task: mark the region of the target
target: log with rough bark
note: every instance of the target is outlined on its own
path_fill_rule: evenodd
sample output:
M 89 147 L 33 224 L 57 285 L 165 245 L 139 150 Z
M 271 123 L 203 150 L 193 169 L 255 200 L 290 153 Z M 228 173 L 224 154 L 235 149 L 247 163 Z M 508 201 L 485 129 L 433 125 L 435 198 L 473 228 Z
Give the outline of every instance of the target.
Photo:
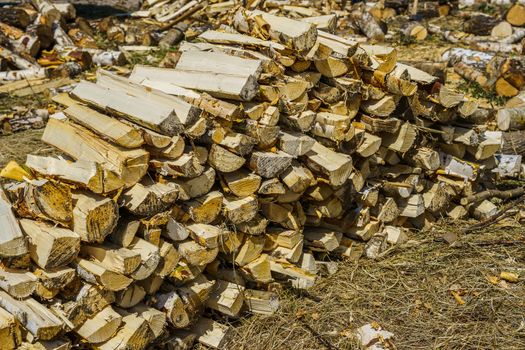
M 365 34 L 367 38 L 380 42 L 384 40 L 385 35 L 381 27 L 376 20 L 368 11 L 364 6 L 353 9 L 351 17 L 356 26 Z

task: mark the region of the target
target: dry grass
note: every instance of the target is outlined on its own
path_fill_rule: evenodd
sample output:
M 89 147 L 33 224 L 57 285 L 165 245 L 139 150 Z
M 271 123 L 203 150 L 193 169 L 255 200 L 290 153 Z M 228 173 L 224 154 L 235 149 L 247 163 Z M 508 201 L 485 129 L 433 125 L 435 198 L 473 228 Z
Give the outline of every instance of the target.
M 47 155 L 53 153 L 53 148 L 40 140 L 43 132 L 43 130 L 29 130 L 5 136 L 0 136 L 0 168 L 4 166 L 11 160 L 15 160 L 21 164 L 25 163 L 27 153 L 28 154 Z
M 234 334 L 226 349 L 356 349 L 356 343 L 352 336 L 352 330 L 368 322 L 375 321 L 396 335 L 396 345 L 398 349 L 525 349 L 525 282 L 492 284 L 487 280 L 487 276 L 498 276 L 501 271 L 518 272 L 525 278 L 525 249 L 524 230 L 520 227 L 487 229 L 481 232 L 462 237 L 456 247 L 452 247 L 438 238 L 445 232 L 456 230 L 456 225 L 441 225 L 432 233 L 418 234 L 411 243 L 379 261 L 361 260 L 357 263 L 341 262 L 337 274 L 321 280 L 306 294 L 300 298 L 289 290 L 282 292 L 282 308 L 273 316 L 254 316 L 235 323 Z M 460 305 L 450 290 L 458 290 L 465 304 Z

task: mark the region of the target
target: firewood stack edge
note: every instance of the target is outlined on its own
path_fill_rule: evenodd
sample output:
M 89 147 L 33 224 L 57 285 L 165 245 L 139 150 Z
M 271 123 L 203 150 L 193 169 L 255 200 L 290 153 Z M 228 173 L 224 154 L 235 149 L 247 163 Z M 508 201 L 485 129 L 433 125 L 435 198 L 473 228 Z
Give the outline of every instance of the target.
M 160 348 L 190 348 L 195 341 L 212 348 L 223 348 L 228 338 L 228 327 L 222 321 L 249 313 L 272 314 L 280 304 L 275 289 L 282 284 L 297 288 L 311 288 L 319 274 L 332 270 L 330 258 L 378 257 L 389 245 L 405 242 L 408 229 L 425 229 L 441 216 L 487 218 L 498 210 L 489 200 L 464 201 L 479 190 L 480 179 L 521 171 L 521 160 L 499 155 L 503 134 L 486 127 L 487 112 L 421 70 L 397 62 L 394 48 L 359 44 L 318 29 L 316 20 L 301 21 L 241 8 L 230 17 L 232 25 L 204 32 L 195 42 L 183 42 L 175 69 L 136 66 L 128 78 L 99 69 L 96 83 L 82 81 L 69 93 L 53 97 L 64 110 L 50 116 L 42 140 L 64 153 L 58 157 L 28 156 L 25 167 L 12 162 L 0 174 L 9 179 L 0 195 L 1 242 L 0 305 L 2 343 L 5 349 L 25 348 L 66 349 L 81 343 L 99 349 L 142 349 L 154 343 Z M 522 122 L 508 113 L 509 129 Z

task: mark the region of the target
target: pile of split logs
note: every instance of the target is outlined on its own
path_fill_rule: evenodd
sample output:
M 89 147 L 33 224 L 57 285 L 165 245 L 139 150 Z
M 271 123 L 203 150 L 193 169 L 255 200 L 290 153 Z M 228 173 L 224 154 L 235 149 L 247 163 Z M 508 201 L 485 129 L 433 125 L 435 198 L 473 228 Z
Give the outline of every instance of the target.
M 48 77 L 73 77 L 93 65 L 116 65 L 124 63 L 125 58 L 120 51 L 105 51 L 100 49 L 94 37 L 93 29 L 86 19 L 76 16 L 75 7 L 69 3 L 56 3 L 46 0 L 31 0 L 15 6 L 0 6 L 0 85 L 12 81 L 41 79 L 40 85 L 46 83 Z M 9 89 L 3 89 L 0 93 L 10 93 Z
M 99 349 L 143 349 L 148 343 L 171 349 L 190 348 L 195 340 L 209 347 L 222 348 L 228 337 L 228 328 L 220 320 L 237 317 L 245 312 L 268 314 L 277 309 L 276 282 L 307 289 L 323 271 L 334 271 L 328 257 L 377 257 L 389 245 L 405 241 L 407 229 L 429 227 L 439 216 L 488 218 L 498 210 L 485 196 L 473 196 L 481 187 L 481 178 L 521 173 L 521 156 L 501 155 L 502 133 L 485 127 L 489 113 L 426 73 L 396 61 L 396 51 L 388 47 L 360 44 L 317 29 L 317 21 L 301 21 L 240 8 L 229 20 L 232 25 L 204 32 L 195 43 L 182 42 L 175 69 L 137 66 L 127 78 L 99 69 L 96 83 L 82 81 L 68 94 L 59 94 L 53 99 L 65 109 L 49 117 L 42 139 L 65 154 L 61 157 L 28 156 L 24 167 L 11 162 L 0 174 L 8 179 L 0 198 L 1 242 L 0 297 L 1 339 L 4 349 L 14 349 L 38 342 L 48 349 L 67 349 L 71 344 L 88 343 Z M 515 129 L 523 121 L 511 110 L 497 119 Z

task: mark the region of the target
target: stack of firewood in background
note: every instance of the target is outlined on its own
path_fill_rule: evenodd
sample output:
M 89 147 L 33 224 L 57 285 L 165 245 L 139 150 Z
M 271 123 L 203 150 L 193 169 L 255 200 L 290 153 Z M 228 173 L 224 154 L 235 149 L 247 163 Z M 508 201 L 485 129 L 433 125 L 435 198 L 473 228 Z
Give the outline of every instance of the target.
M 237 8 L 219 30 L 206 30 L 193 42 L 183 42 L 173 60 L 174 68 L 135 66 L 128 78 L 100 69 L 95 83 L 82 81 L 69 93 L 58 94 L 52 99 L 64 109 L 50 116 L 42 140 L 64 153 L 59 157 L 28 156 L 24 167 L 12 162 L 0 174 L 8 181 L 0 195 L 1 244 L 0 295 L 1 338 L 4 348 L 15 349 L 37 342 L 49 349 L 66 349 L 81 342 L 100 349 L 142 349 L 151 344 L 171 349 L 190 348 L 195 340 L 209 347 L 221 348 L 227 340 L 228 328 L 223 321 L 247 313 L 272 314 L 280 304 L 274 291 L 281 283 L 302 289 L 312 286 L 318 275 L 333 272 L 332 258 L 378 257 L 390 245 L 407 241 L 407 230 L 427 228 L 440 217 L 488 219 L 499 211 L 489 197 L 521 195 L 513 193 L 479 192 L 494 176 L 514 176 L 521 172 L 521 156 L 500 154 L 501 145 L 512 151 L 512 143 L 489 122 L 493 111 L 477 108 L 477 104 L 420 70 L 396 61 L 396 50 L 385 46 L 362 44 L 324 31 L 325 19 L 300 20 Z M 522 117 L 511 109 L 506 113 L 498 113 L 498 123 L 512 129 L 521 127 Z

